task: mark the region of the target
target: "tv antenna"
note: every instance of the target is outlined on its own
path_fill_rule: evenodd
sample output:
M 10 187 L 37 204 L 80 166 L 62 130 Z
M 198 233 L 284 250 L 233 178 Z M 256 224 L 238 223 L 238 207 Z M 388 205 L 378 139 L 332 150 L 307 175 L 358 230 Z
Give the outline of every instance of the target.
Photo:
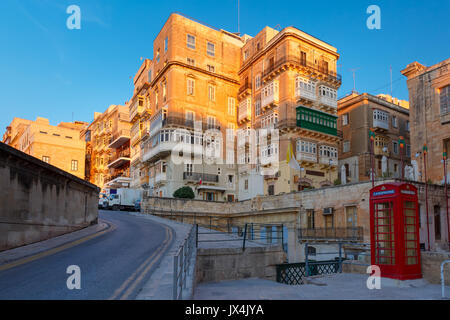
M 354 84 L 353 88 L 352 93 L 356 93 L 356 71 L 360 69 L 361 68 L 353 68 L 355 69 L 350 69 L 351 72 L 352 70 L 353 76 L 353 80 Z

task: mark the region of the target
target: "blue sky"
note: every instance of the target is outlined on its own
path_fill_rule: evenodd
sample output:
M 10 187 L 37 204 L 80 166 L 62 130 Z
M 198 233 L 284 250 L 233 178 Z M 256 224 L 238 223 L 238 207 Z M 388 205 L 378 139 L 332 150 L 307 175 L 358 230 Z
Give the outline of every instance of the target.
M 131 97 L 133 89 L 132 78 L 141 64 L 141 57 L 152 58 L 152 42 L 171 12 L 181 12 L 205 23 L 233 32 L 237 31 L 237 0 L 208 1 L 190 0 L 152 1 L 135 0 L 0 0 L 0 7 L 0 133 L 15 116 L 34 120 L 38 116 L 49 118 L 51 124 L 72 120 L 72 113 L 75 120 L 92 121 L 94 111 L 102 112 L 111 104 L 123 104 Z M 368 92 L 374 94 L 390 92 L 390 65 L 393 71 L 393 95 L 402 99 L 408 99 L 406 81 L 399 71 L 414 60 L 429 66 L 450 57 L 450 23 L 447 16 L 450 11 L 450 0 L 368 1 L 361 0 L 337 1 L 260 1 L 240 0 L 240 32 L 255 36 L 264 26 L 281 27 L 294 26 L 336 47 L 341 55 L 338 65 L 338 71 L 344 77 L 339 97 L 349 93 L 353 87 L 352 69 L 356 69 L 356 89 L 360 92 Z M 67 15 L 66 8 L 72 4 L 79 5 L 82 15 L 81 30 L 67 30 L 66 25 Z M 381 8 L 381 30 L 369 30 L 366 26 L 366 8 L 374 3 Z

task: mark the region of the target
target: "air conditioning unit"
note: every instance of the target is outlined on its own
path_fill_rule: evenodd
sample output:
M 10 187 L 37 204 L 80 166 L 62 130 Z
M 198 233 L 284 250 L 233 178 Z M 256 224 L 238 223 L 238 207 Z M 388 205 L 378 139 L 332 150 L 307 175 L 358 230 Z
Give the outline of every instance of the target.
M 323 211 L 323 215 L 329 215 L 333 214 L 333 208 L 331 207 L 327 208 L 324 208 Z

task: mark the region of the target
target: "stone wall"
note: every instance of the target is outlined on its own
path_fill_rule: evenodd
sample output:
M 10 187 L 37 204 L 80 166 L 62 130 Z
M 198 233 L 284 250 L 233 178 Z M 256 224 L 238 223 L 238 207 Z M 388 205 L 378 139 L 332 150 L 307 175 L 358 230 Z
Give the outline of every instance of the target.
M 66 233 L 77 230 L 96 223 L 98 218 L 98 197 L 99 189 L 95 186 L 66 172 L 28 155 L 0 142 L 0 187 L 2 191 L 0 195 L 0 251 L 40 241 Z
M 426 252 L 422 251 L 421 254 L 422 269 L 422 273 L 424 278 L 431 283 L 437 284 L 441 283 L 440 273 L 440 269 L 442 262 L 446 260 L 450 260 L 450 252 Z M 446 263 L 444 270 L 445 284 L 450 286 L 450 263 Z
M 235 280 L 247 278 L 258 278 L 276 281 L 276 265 L 286 262 L 286 255 L 281 246 L 269 246 L 267 247 L 252 247 L 246 248 L 244 252 L 241 248 L 218 248 L 198 249 L 197 253 L 196 274 L 196 283 L 209 282 L 216 282 L 226 280 Z

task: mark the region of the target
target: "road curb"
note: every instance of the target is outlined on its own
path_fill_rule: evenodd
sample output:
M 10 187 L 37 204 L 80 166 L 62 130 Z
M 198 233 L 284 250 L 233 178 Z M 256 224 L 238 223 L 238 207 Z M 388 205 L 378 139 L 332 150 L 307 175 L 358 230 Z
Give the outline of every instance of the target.
M 98 224 L 91 226 L 69 233 L 64 234 L 50 239 L 12 249 L 0 252 L 0 271 L 6 270 L 19 265 L 36 260 L 43 257 L 48 256 L 102 235 L 115 229 L 113 225 L 102 220 L 100 220 Z

